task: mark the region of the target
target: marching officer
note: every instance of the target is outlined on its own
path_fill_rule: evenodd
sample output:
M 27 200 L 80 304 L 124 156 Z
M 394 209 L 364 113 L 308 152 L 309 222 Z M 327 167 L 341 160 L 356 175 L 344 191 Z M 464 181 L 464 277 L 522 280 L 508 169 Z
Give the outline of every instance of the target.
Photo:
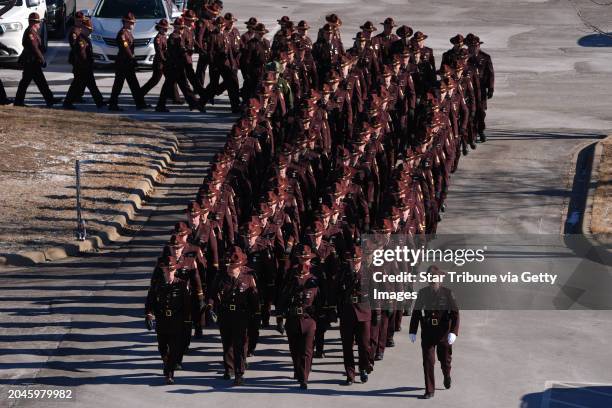
M 6 105 L 11 103 L 7 96 L 3 85 L 1 79 L 0 80 L 0 105 Z M 0 43 L 0 50 L 5 51 L 10 54 L 10 49 L 4 45 L 5 44 Z
M 411 317 L 409 335 L 411 342 L 415 342 L 419 324 L 421 328 L 421 339 L 425 384 L 426 390 L 422 398 L 427 399 L 434 397 L 435 385 L 434 367 L 436 355 L 441 364 L 442 371 L 444 376 L 444 385 L 447 390 L 451 387 L 451 372 L 452 346 L 458 334 L 459 326 L 459 311 L 455 297 L 451 290 L 434 281 L 442 281 L 445 273 L 433 264 L 427 271 L 432 281 L 428 286 L 419 290 Z M 434 279 L 437 275 L 438 279 Z
M 42 69 L 46 67 L 46 62 L 43 53 L 43 47 L 41 38 L 39 33 L 41 21 L 39 14 L 33 11 L 28 18 L 29 26 L 24 32 L 22 43 L 24 49 L 17 62 L 23 67 L 22 78 L 19 83 L 14 102 L 14 106 L 25 106 L 24 101 L 27 89 L 32 80 L 34 81 L 45 100 L 47 107 L 51 107 L 62 100 L 55 98 L 50 90 Z
M 471 56 L 468 63 L 475 69 L 479 76 L 480 90 L 479 106 L 476 113 L 477 132 L 481 142 L 485 142 L 486 138 L 484 131 L 486 127 L 485 122 L 487 106 L 487 100 L 493 98 L 494 88 L 494 71 L 492 61 L 490 55 L 482 51 L 480 47 L 483 43 L 480 38 L 472 34 L 466 35 L 466 43 L 468 46 L 468 50 Z
M 357 344 L 359 357 L 358 364 L 361 382 L 364 383 L 368 381 L 368 374 L 373 370 L 370 361 L 370 327 L 372 315 L 369 299 L 369 278 L 364 276 L 365 272 L 362 268 L 362 251 L 360 247 L 356 246 L 346 254 L 346 262 L 339 271 L 338 286 L 338 312 L 340 319 L 340 331 L 342 343 L 344 364 L 347 378 L 344 385 L 352 385 L 355 377 L 355 363 L 353 345 Z
M 155 327 L 160 355 L 164 364 L 163 372 L 167 384 L 173 384 L 175 367 L 180 358 L 183 350 L 185 339 L 184 325 L 191 322 L 191 301 L 187 281 L 176 276 L 176 267 L 170 263 L 168 258 L 162 258 L 157 262 L 163 274 L 163 278 L 153 281 L 147 296 L 145 308 L 146 317 L 145 323 L 148 330 L 152 330 L 154 326 L 153 321 L 156 321 Z
M 123 111 L 118 105 L 118 100 L 125 81 L 127 81 L 137 109 L 144 109 L 148 107 L 144 100 L 138 80 L 136 76 L 136 66 L 137 64 L 134 53 L 134 39 L 131 31 L 136 21 L 134 14 L 129 11 L 122 19 L 123 25 L 122 29 L 117 33 L 116 42 L 119 49 L 115 62 L 115 80 L 113 85 L 109 102 L 109 111 Z
M 159 83 L 163 76 L 164 69 L 164 65 L 167 61 L 168 53 L 167 35 L 169 24 L 166 19 L 162 19 L 155 25 L 155 29 L 159 31 L 154 40 L 155 55 L 153 61 L 151 78 L 142 86 L 141 91 L 143 96 L 147 95 L 153 87 L 154 87 Z
M 321 306 L 322 300 L 318 279 L 311 272 L 311 259 L 315 256 L 308 245 L 298 244 L 294 254 L 297 264 L 293 265 L 288 272 L 287 280 L 280 296 L 279 309 L 286 318 L 285 326 L 289 342 L 289 346 L 294 368 L 294 377 L 300 384 L 300 389 L 307 389 L 308 378 L 311 370 L 317 321 Z
M 247 257 L 239 246 L 235 246 L 231 249 L 226 265 L 226 272 L 219 275 L 211 289 L 207 307 L 209 313 L 215 308 L 218 314 L 218 319 L 223 347 L 223 359 L 225 370 L 223 379 L 230 379 L 232 372 L 235 376 L 234 385 L 238 386 L 243 384 L 246 365 L 246 358 L 247 330 L 249 322 L 259 310 L 259 300 L 255 281 L 246 266 Z
M 94 74 L 93 63 L 93 50 L 90 36 L 93 29 L 91 21 L 88 17 L 83 17 L 81 23 L 78 36 L 73 45 L 71 51 L 74 77 L 63 103 L 63 108 L 68 109 L 75 109 L 73 102 L 81 98 L 84 92 L 85 88 L 88 88 L 98 109 L 105 105 L 102 95 L 98 88 Z

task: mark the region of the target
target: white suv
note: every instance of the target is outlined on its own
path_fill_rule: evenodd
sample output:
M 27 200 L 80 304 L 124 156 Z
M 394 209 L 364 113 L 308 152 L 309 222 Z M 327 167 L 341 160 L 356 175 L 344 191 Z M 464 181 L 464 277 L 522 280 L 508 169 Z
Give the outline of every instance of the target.
M 10 50 L 8 53 L 0 49 L 0 61 L 15 61 L 23 50 L 22 43 L 23 34 L 28 25 L 28 17 L 32 12 L 36 12 L 44 19 L 47 9 L 45 0 L 0 0 L 0 42 Z M 46 50 L 47 42 L 47 29 L 44 20 L 41 24 L 40 34 L 43 42 L 43 46 Z
M 163 18 L 170 21 L 175 17 L 180 16 L 180 12 L 174 4 L 166 0 L 99 0 L 92 12 L 85 10 L 85 15 L 90 15 L 93 25 L 92 41 L 95 65 L 108 65 L 114 63 L 118 50 L 115 37 L 122 26 L 122 17 L 130 11 L 136 16 L 136 23 L 132 31 L 135 48 L 135 55 L 138 65 L 151 66 L 155 55 L 153 40 L 157 33 L 155 26 L 156 22 Z

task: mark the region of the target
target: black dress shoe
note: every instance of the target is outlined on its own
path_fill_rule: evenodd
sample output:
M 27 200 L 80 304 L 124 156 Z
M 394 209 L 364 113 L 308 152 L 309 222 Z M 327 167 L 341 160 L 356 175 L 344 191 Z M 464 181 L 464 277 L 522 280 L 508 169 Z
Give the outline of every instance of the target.
M 314 358 L 324 358 L 326 357 L 324 352 L 320 351 L 316 351 L 314 354 Z
M 446 389 L 450 389 L 451 387 L 451 378 L 452 377 L 448 376 L 444 378 L 444 386 Z
M 354 383 L 354 379 L 350 377 L 347 377 L 347 378 L 344 383 L 344 385 L 349 386 L 353 384 Z
M 433 398 L 434 394 L 435 393 L 425 393 L 424 395 L 419 398 L 424 399 L 428 399 Z
M 2 100 L 0 101 L 0 105 L 8 105 L 12 103 L 13 103 L 11 99 L 9 97 L 8 99 Z
M 159 107 L 159 106 L 155 108 L 155 111 L 161 113 L 167 113 L 171 111 L 166 107 Z
M 478 147 L 477 146 L 473 141 L 471 144 L 470 142 L 470 148 L 474 150 Z
M 76 108 L 72 103 L 68 103 L 64 102 L 62 106 L 63 109 L 68 110 L 76 110 Z
M 480 142 L 482 143 L 486 142 L 486 137 L 484 133 L 482 131 L 479 135 Z
M 172 103 L 179 105 L 183 105 L 185 102 L 185 100 L 183 99 L 177 99 L 172 101 L 174 102 Z
M 386 343 L 386 347 L 394 347 L 395 345 L 394 340 L 392 339 L 388 339 Z
M 467 147 L 463 147 L 462 152 L 464 156 L 467 156 L 469 152 L 467 149 Z
M 203 332 L 202 328 L 196 328 L 194 332 L 194 338 L 199 339 L 203 337 Z
M 230 373 L 227 370 L 223 375 L 223 379 L 225 380 L 229 380 L 231 377 Z
M 234 380 L 233 386 L 240 386 L 244 384 L 244 381 L 243 376 L 238 376 L 238 374 Z
M 109 105 L 108 108 L 109 111 L 117 112 L 121 112 L 124 110 L 117 105 L 115 104 L 112 105 Z
M 58 104 L 62 102 L 63 100 L 62 98 L 58 98 L 54 97 L 51 102 L 53 104 Z
M 152 107 L 150 106 L 152 105 L 144 103 L 146 104 L 144 104 L 136 105 L 136 109 L 138 110 L 142 110 L 147 109 Z
M 254 351 L 248 351 L 247 353 L 247 357 L 253 357 L 254 355 Z
M 362 383 L 366 383 L 368 380 L 368 373 L 364 370 L 360 372 L 360 379 Z
M 382 361 L 384 356 L 383 353 L 377 353 L 375 356 L 374 360 L 377 361 Z
M 306 383 L 304 382 L 300 382 L 300 389 L 307 390 L 308 387 Z

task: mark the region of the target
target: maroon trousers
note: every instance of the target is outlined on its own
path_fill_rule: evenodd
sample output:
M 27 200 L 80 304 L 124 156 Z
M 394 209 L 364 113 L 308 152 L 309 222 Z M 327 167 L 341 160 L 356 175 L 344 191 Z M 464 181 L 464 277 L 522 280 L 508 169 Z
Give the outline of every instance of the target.
M 434 368 L 436 356 L 440 362 L 442 371 L 445 377 L 450 376 L 452 355 L 452 346 L 448 344 L 446 336 L 444 338 L 436 342 L 423 339 L 421 344 L 422 350 L 424 375 L 425 383 L 426 393 L 435 393 L 435 381 Z
M 342 313 L 340 320 L 340 330 L 343 353 L 343 357 L 346 374 L 348 378 L 354 379 L 355 375 L 355 363 L 353 345 L 357 343 L 359 360 L 358 358 L 359 371 L 366 371 L 370 365 L 370 330 L 371 321 L 358 321 L 356 316 L 353 310 L 347 306 L 347 310 Z
M 288 339 L 290 352 L 292 357 L 295 377 L 298 381 L 307 383 L 311 369 L 313 356 L 315 331 L 316 331 L 316 321 L 308 316 L 304 315 L 302 316 L 288 317 L 285 325 Z
M 379 354 L 383 354 L 385 350 L 386 344 L 390 321 L 393 316 L 394 316 L 393 312 L 382 311 L 380 323 L 376 325 L 372 324 L 371 327 L 371 335 L 370 333 L 371 341 L 370 360 L 372 364 L 375 356 Z

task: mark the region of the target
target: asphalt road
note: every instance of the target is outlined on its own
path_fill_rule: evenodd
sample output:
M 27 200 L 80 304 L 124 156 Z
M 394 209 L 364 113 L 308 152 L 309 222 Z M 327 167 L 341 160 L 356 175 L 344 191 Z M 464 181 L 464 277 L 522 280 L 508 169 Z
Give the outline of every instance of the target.
M 77 406 L 149 406 L 199 404 L 252 407 L 376 406 L 535 407 L 612 407 L 612 354 L 609 347 L 612 319 L 610 311 L 587 311 L 578 301 L 567 311 L 463 311 L 461 331 L 454 349 L 452 390 L 438 390 L 433 401 L 419 401 L 415 398 L 423 392 L 420 346 L 408 343 L 406 329 L 398 334 L 396 348 L 390 349 L 367 383 L 344 388 L 338 331 L 331 331 L 330 358 L 316 361 L 307 393 L 295 389 L 285 338 L 265 331 L 260 349 L 251 363 L 246 387 L 233 388 L 220 379 L 220 350 L 217 332 L 209 332 L 204 340 L 196 342 L 174 386 L 164 386 L 154 336 L 143 329 L 142 307 L 151 269 L 170 228 L 201 182 L 202 172 L 231 122 L 225 98 L 205 115 L 186 112 L 182 106 L 169 115 L 127 110 L 126 115 L 139 119 L 183 128 L 182 153 L 168 178 L 148 203 L 155 210 L 150 218 L 137 220 L 132 237 L 102 253 L 30 268 L 5 268 L 0 271 L 0 355 L 0 406 L 62 406 L 46 401 L 8 401 L 8 390 L 32 382 L 39 388 L 73 388 Z M 610 89 L 610 47 L 590 47 L 573 8 L 565 1 L 486 1 L 439 2 L 387 0 L 381 1 L 246 2 L 226 0 L 224 5 L 242 21 L 254 14 L 273 29 L 276 18 L 286 14 L 318 26 L 326 13 L 335 12 L 342 16 L 345 43 L 366 18 L 378 23 L 389 14 L 428 35 L 438 61 L 452 34 L 474 31 L 485 41 L 483 49 L 491 54 L 496 68 L 496 91 L 488 115 L 489 141 L 463 159 L 452 181 L 447 212 L 438 233 L 527 234 L 557 234 L 564 230 L 565 214 L 571 199 L 575 153 L 612 129 Z M 64 43 L 51 43 L 47 75 L 55 93 L 63 96 L 71 79 Z M 585 269 L 559 283 L 593 287 L 600 282 Z M 20 72 L 0 69 L 0 75 L 13 96 Z M 102 72 L 97 76 L 102 92 L 109 95 L 113 72 Z M 553 247 L 542 247 L 543 254 L 552 254 Z M 123 106 L 131 107 L 131 99 L 123 98 Z M 41 103 L 36 94 L 27 103 Z M 159 87 L 148 98 L 153 104 Z M 138 75 L 143 82 L 150 73 L 143 72 Z

